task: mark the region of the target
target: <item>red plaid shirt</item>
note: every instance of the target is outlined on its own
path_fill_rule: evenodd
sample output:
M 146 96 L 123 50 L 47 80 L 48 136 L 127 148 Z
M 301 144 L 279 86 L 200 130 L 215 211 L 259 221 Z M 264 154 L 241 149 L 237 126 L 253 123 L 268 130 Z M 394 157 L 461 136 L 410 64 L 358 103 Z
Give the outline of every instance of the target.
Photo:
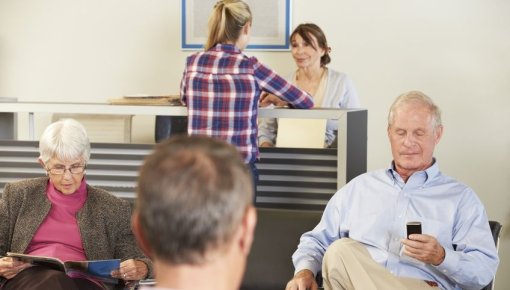
M 186 66 L 181 83 L 180 95 L 182 100 L 188 106 L 188 134 L 193 135 L 205 135 L 222 139 L 236 146 L 242 154 L 246 163 L 253 162 L 259 157 L 257 142 L 257 121 L 259 97 L 262 91 L 271 93 L 285 100 L 295 108 L 313 108 L 313 102 L 310 95 L 291 84 L 261 63 L 254 57 L 247 57 L 235 45 L 225 44 L 219 44 L 207 51 L 196 53 L 187 58 Z

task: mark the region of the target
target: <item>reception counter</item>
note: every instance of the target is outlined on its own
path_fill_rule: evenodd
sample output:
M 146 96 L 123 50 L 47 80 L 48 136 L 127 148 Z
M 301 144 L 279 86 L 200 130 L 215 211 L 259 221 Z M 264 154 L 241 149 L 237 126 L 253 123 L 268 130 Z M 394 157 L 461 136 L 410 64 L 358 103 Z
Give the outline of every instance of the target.
M 257 187 L 257 205 L 267 207 L 315 209 L 322 209 L 333 193 L 340 187 L 359 174 L 366 172 L 367 134 L 367 110 L 363 109 L 348 110 L 334 109 L 312 109 L 308 110 L 288 109 L 272 109 L 260 108 L 259 117 L 318 119 L 338 119 L 338 147 L 333 149 L 289 148 L 261 148 L 261 158 L 258 166 L 260 173 L 260 181 Z M 133 198 L 138 166 L 154 145 L 133 144 L 95 143 L 92 147 L 91 163 L 87 170 L 88 180 L 92 185 L 103 187 L 124 198 Z M 181 116 L 187 115 L 186 107 L 174 106 L 145 106 L 117 105 L 86 103 L 53 103 L 18 102 L 16 103 L 0 103 L 0 112 L 28 114 L 30 138 L 34 139 L 34 113 L 61 113 L 111 115 L 158 115 Z M 17 179 L 44 175 L 36 166 L 37 141 L 4 140 L 0 145 L 0 186 Z

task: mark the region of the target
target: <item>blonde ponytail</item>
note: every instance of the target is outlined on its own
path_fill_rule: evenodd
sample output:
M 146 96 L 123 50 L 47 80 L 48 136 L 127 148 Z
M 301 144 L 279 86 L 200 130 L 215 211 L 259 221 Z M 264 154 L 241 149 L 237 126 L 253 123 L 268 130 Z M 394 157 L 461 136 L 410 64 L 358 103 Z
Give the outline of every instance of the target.
M 244 26 L 252 21 L 252 15 L 249 6 L 244 2 L 240 0 L 220 0 L 215 5 L 208 21 L 208 37 L 204 47 L 206 51 L 220 43 L 235 43 L 239 37 Z

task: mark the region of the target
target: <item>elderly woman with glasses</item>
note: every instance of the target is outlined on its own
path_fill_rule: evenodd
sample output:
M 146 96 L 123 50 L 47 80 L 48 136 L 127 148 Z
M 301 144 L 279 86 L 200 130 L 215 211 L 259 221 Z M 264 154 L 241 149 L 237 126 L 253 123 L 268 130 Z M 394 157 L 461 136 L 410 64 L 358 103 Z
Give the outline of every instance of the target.
M 110 275 L 123 281 L 134 281 L 146 278 L 150 275 L 152 266 L 150 260 L 143 255 L 136 243 L 130 227 L 131 208 L 128 202 L 120 199 L 104 190 L 88 185 L 85 177 L 87 164 L 90 157 L 90 143 L 84 127 L 76 120 L 66 119 L 54 123 L 47 127 L 40 139 L 39 146 L 40 156 L 38 160 L 48 176 L 6 184 L 0 203 L 0 289 L 110 289 L 121 285 L 103 284 L 102 280 L 77 272 L 67 274 L 44 266 L 36 266 L 11 257 L 6 257 L 8 252 L 22 253 L 30 255 L 55 257 L 63 261 L 73 261 L 121 259 L 120 268 L 112 271 Z

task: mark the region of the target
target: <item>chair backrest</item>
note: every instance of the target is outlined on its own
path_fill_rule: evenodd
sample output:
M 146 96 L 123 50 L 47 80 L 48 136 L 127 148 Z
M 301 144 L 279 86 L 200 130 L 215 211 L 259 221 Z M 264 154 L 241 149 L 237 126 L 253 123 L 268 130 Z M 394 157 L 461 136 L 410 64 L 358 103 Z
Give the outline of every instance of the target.
M 500 246 L 499 245 L 500 231 L 501 233 L 502 226 L 498 221 L 494 221 L 490 220 L 489 223 L 494 240 L 496 247 Z
M 499 249 L 499 244 L 500 234 L 502 227 L 502 225 L 497 221 L 491 221 L 493 220 L 489 221 L 490 228 L 492 233 L 495 244 L 497 249 Z M 493 290 L 495 282 L 494 284 L 495 276 L 493 279 L 488 285 L 481 289 L 484 290 Z
M 294 268 L 291 257 L 293 253 L 296 249 L 302 234 L 314 228 L 320 220 L 323 212 L 319 211 L 275 209 L 257 208 L 257 224 L 255 232 L 255 237 L 250 254 L 248 258 L 246 271 L 241 288 L 243 290 L 264 290 L 285 289 L 286 284 L 290 278 L 294 275 Z

